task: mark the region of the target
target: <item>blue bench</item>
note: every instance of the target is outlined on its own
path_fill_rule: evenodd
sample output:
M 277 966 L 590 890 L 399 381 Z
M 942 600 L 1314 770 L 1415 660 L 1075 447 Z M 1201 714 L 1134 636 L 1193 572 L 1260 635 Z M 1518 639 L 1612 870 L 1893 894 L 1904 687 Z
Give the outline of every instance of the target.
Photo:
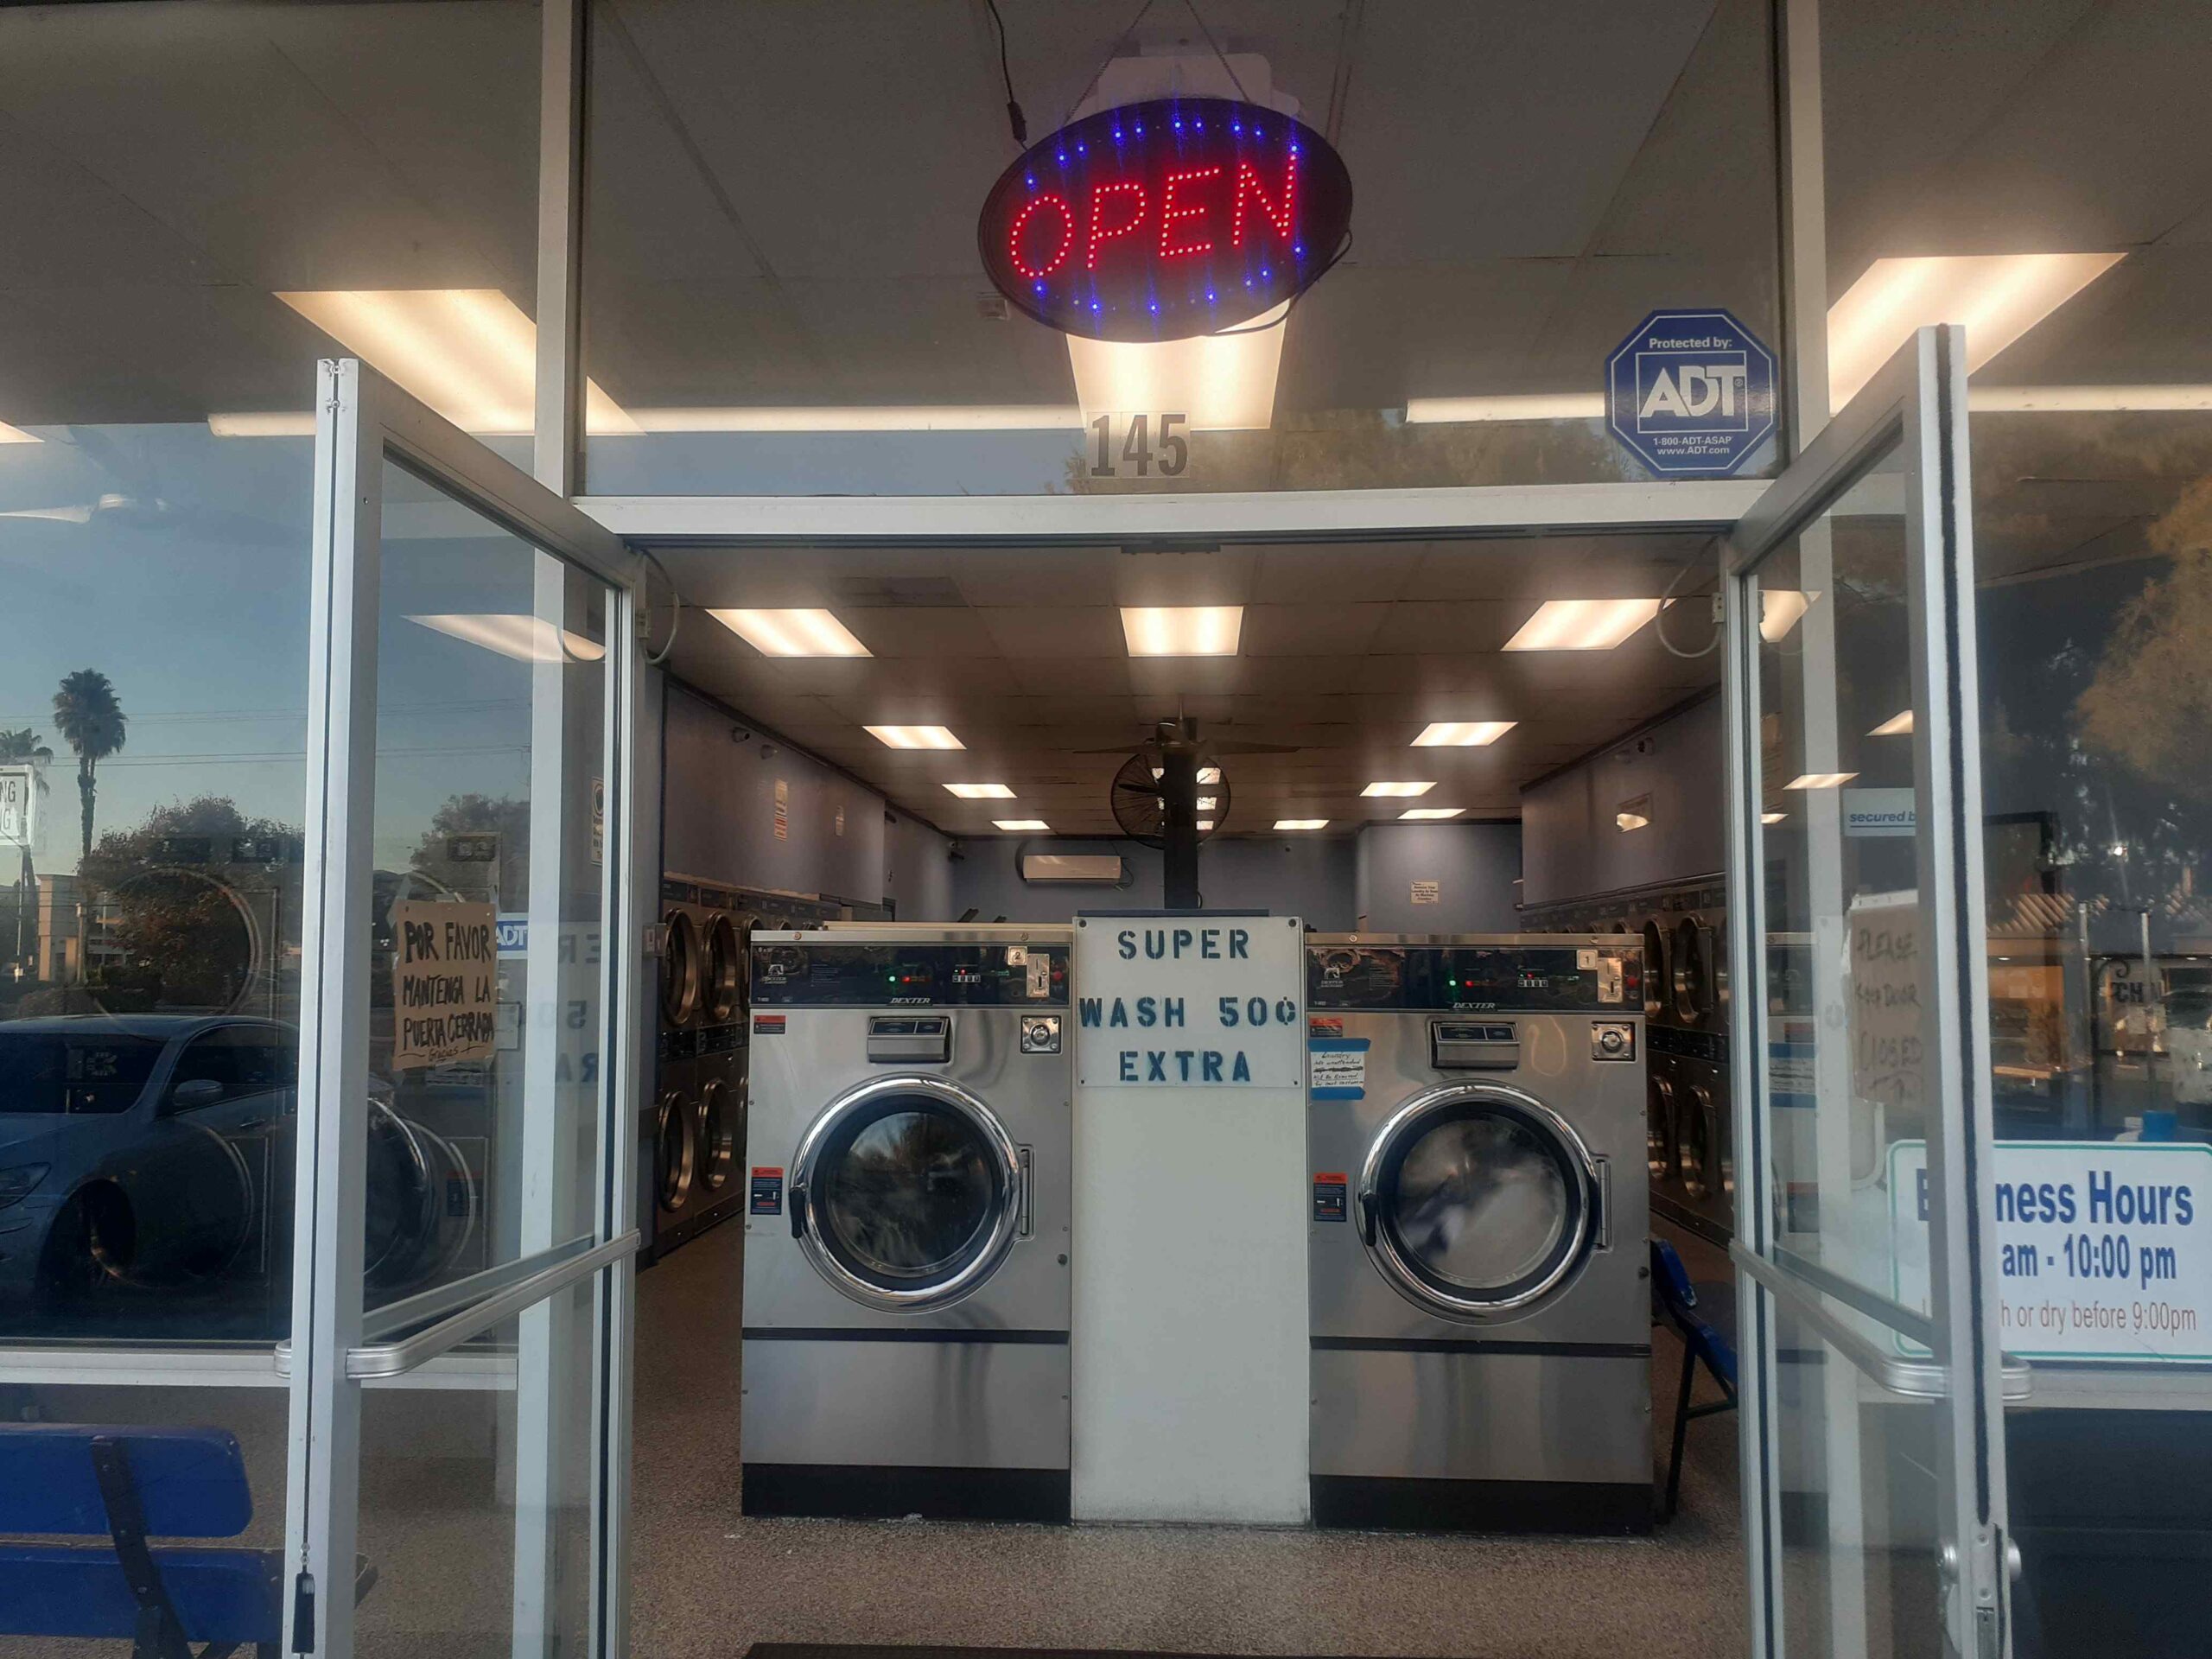
M 1680 1477 L 1689 1420 L 1736 1408 L 1738 1359 L 1735 1338 L 1736 1304 L 1733 1286 L 1720 1281 L 1693 1284 L 1680 1255 L 1669 1242 L 1654 1237 L 1649 1244 L 1652 1280 L 1658 1312 L 1682 1338 L 1684 1350 L 1662 1516 L 1670 1520 L 1678 1509 Z M 1691 1402 L 1695 1368 L 1701 1360 L 1723 1391 L 1724 1400 L 1693 1407 Z
M 275 1659 L 282 1644 L 286 1575 L 280 1550 L 149 1542 L 149 1539 L 226 1539 L 238 1537 L 252 1520 L 252 1503 L 242 1453 L 235 1436 L 218 1428 L 0 1424 L 0 1534 L 105 1538 L 105 1543 L 0 1542 L 0 1635 L 128 1640 L 134 1659 L 222 1659 L 251 1644 L 259 1659 Z M 357 1571 L 356 1599 L 374 1583 L 373 1569 Z

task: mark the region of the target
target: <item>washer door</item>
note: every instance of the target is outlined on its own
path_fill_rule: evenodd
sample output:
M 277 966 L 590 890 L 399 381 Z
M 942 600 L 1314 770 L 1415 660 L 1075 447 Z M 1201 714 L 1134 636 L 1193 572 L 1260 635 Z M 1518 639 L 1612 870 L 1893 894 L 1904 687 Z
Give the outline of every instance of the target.
M 1402 1106 L 1374 1139 L 1363 1173 L 1359 1198 L 1362 1232 L 1374 1262 L 1394 1288 L 1428 1312 L 1452 1319 L 1478 1321 L 1523 1314 L 1560 1292 L 1579 1273 L 1598 1234 L 1599 1176 L 1595 1160 L 1570 1124 L 1533 1096 L 1502 1084 L 1450 1084 L 1427 1090 Z
M 728 1183 L 734 1170 L 744 1134 L 744 1080 L 741 1077 L 729 1079 L 715 1078 L 707 1082 L 701 1095 L 701 1177 L 709 1192 L 720 1192 Z
M 835 1101 L 810 1128 L 795 1160 L 791 1208 L 794 1231 L 823 1277 L 854 1300 L 884 1311 L 916 1312 L 948 1306 L 977 1290 L 1002 1262 L 1016 1236 L 1021 1208 L 1020 1152 L 1003 1126 L 982 1100 L 940 1077 L 910 1074 L 875 1079 Z
M 1689 1198 L 1701 1202 L 1713 1193 L 1714 1179 L 1713 1151 L 1718 1119 L 1712 1091 L 1703 1082 L 1690 1084 L 1678 1116 L 1678 1172 Z
M 1677 1091 L 1671 1073 L 1653 1067 L 1647 1070 L 1647 1151 L 1648 1172 L 1653 1182 L 1662 1181 L 1674 1169 L 1677 1117 Z
M 701 941 L 690 913 L 676 909 L 666 915 L 667 938 L 662 966 L 661 1005 L 664 1022 L 671 1026 L 689 1025 L 699 1009 L 702 989 Z
M 673 1088 L 663 1093 L 657 1105 L 655 1140 L 655 1185 L 657 1202 L 663 1213 L 680 1211 L 690 1200 L 697 1170 L 698 1149 L 693 1104 L 688 1096 Z
M 1645 920 L 1641 931 L 1643 950 L 1643 1007 L 1647 1018 L 1658 1019 L 1665 1014 L 1669 982 L 1666 936 L 1656 918 Z
M 739 1018 L 741 1011 L 741 951 L 737 931 L 728 915 L 716 914 L 704 923 L 701 1004 L 703 1011 L 703 1023 L 712 1026 L 726 1025 Z
M 1698 1025 L 1712 1003 L 1712 982 L 1707 947 L 1709 936 L 1694 918 L 1686 918 L 1675 926 L 1672 946 L 1672 986 L 1675 1016 L 1685 1025 Z

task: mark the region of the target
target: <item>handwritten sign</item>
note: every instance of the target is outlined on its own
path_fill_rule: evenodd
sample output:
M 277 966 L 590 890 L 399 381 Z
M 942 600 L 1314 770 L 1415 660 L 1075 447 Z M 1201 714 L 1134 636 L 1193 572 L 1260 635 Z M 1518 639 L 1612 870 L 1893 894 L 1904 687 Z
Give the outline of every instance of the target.
M 1305 1086 L 1302 929 L 1281 918 L 1192 915 L 1162 918 L 1078 918 L 1076 946 L 1077 1034 L 1075 1052 L 1079 1082 L 1085 1087 L 1205 1090 L 1223 1087 L 1297 1089 Z
M 1853 902 L 1849 915 L 1849 952 L 1852 1087 L 1854 1097 L 1892 1109 L 1917 1111 L 1923 1100 L 1925 1057 L 1920 997 L 1920 918 L 1916 893 L 1870 895 Z
M 499 918 L 493 903 L 398 900 L 391 907 L 394 957 L 392 1069 L 397 1071 L 490 1058 L 496 1049 L 499 1026 L 497 982 Z

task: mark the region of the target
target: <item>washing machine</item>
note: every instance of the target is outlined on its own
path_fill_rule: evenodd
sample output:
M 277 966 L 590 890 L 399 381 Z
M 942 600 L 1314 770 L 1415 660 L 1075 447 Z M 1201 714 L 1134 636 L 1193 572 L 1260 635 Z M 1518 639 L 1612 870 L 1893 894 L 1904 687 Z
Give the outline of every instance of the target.
M 1649 1530 L 1652 1511 L 1642 944 L 1633 933 L 1457 938 L 1315 935 L 1309 942 L 1307 991 L 1313 1066 L 1309 1112 L 1313 1514 L 1318 1525 L 1619 1533 Z
M 1072 1130 L 1069 977 L 1071 927 L 855 925 L 755 931 L 751 944 L 751 1079 L 743 1305 L 742 1508 L 746 1514 L 1067 1520 L 1070 1499 L 1069 1330 Z
M 709 1203 L 702 1092 L 715 1070 L 702 1059 L 714 969 L 709 960 L 713 910 L 701 902 L 702 884 L 683 877 L 668 877 L 662 883 L 663 944 L 658 964 L 656 1059 L 653 1091 L 640 1116 L 638 1212 L 640 1223 L 642 1265 L 649 1265 L 699 1231 Z
M 1726 957 L 1726 914 L 1725 887 L 1712 885 L 1679 889 L 1664 895 L 1664 908 L 1646 925 L 1647 950 L 1654 934 L 1664 944 L 1664 970 L 1649 976 L 1655 982 L 1649 1034 L 1652 1135 L 1652 1205 L 1656 1213 L 1725 1247 L 1733 1235 L 1735 1179 L 1728 1022 L 1730 1000 Z

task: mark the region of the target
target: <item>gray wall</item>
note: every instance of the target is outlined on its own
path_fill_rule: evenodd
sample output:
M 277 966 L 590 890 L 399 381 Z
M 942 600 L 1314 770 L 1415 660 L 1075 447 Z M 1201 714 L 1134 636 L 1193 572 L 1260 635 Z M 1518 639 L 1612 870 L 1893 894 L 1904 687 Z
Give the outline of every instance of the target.
M 736 885 L 826 895 L 874 904 L 886 895 L 887 849 L 885 804 L 880 797 L 803 753 L 753 735 L 741 743 L 732 734 L 743 722 L 671 681 L 665 699 L 663 868 L 667 871 Z M 786 786 L 785 836 L 775 836 L 775 788 L 779 780 Z
M 1717 695 L 1522 791 L 1522 829 L 1525 839 L 1522 902 L 1534 906 L 1715 874 L 1726 862 L 1726 790 L 1723 702 Z M 1622 803 L 1649 795 L 1649 827 L 1624 834 L 1615 822 Z
M 1016 922 L 1065 921 L 1079 910 L 1156 907 L 1160 902 L 1160 855 L 1126 839 L 1006 838 L 966 840 L 960 861 L 953 866 L 951 915 L 973 906 L 986 923 L 1001 914 Z M 1298 915 L 1321 931 L 1348 931 L 1354 925 L 1354 845 L 1348 838 L 1224 839 L 1201 847 L 1199 876 L 1202 898 L 1209 908 L 1265 910 L 1279 915 Z M 1134 879 L 1123 888 L 1084 886 L 1030 887 L 1019 878 L 1017 859 L 1023 849 L 1060 854 L 1118 854 L 1126 860 Z
M 894 821 L 887 825 L 887 863 L 882 893 L 893 904 L 895 917 L 901 921 L 932 922 L 950 920 L 961 909 L 953 903 L 955 865 L 950 861 L 947 839 L 921 822 L 894 811 L 889 815 Z
M 1515 905 L 1522 860 L 1522 827 L 1515 823 L 1370 824 L 1361 832 L 1357 843 L 1355 910 L 1363 931 L 1419 933 L 1512 932 L 1519 927 Z M 1410 898 L 1414 881 L 1438 882 L 1438 903 L 1414 905 Z

